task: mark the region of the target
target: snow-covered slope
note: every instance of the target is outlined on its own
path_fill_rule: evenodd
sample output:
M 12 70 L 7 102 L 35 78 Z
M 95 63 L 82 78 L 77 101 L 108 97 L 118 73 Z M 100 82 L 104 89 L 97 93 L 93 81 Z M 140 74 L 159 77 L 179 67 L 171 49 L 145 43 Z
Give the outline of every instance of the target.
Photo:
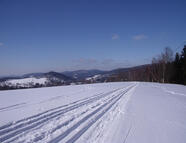
M 92 77 L 88 77 L 84 80 L 95 80 L 101 78 L 101 75 L 95 75 Z
M 32 89 L 5 91 L 0 91 L 0 142 L 42 142 L 54 143 L 58 142 L 65 143 L 70 143 L 74 142 L 81 143 L 150 143 L 185 143 L 186 139 L 186 86 L 177 85 L 152 83 L 126 82 L 119 82 L 117 83 L 106 83 L 68 86 Z
M 15 86 L 28 87 L 32 85 L 40 84 L 43 85 L 47 83 L 48 82 L 47 78 L 39 78 L 29 77 L 31 78 L 16 79 L 9 80 L 5 81 L 5 84 L 8 85 Z
M 70 77 L 63 75 L 63 74 L 51 71 L 52 72 L 44 73 L 36 73 L 26 74 L 22 76 L 18 77 L 9 77 L 0 79 L 0 90 L 14 89 L 25 88 L 39 87 L 63 85 L 67 85 L 73 82 L 73 79 Z

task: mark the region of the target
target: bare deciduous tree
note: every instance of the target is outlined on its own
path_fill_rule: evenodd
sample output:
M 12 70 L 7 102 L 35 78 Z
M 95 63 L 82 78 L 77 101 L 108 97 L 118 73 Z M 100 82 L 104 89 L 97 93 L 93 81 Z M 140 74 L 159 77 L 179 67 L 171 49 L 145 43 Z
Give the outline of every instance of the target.
M 167 71 L 169 63 L 171 63 L 173 60 L 173 50 L 172 52 L 171 48 L 167 47 L 163 50 L 165 51 L 160 54 L 162 55 L 159 55 L 156 59 L 155 56 L 152 60 L 152 67 L 151 72 L 152 76 L 152 80 L 158 82 L 168 82 L 164 79 L 169 79 L 165 77 L 168 76 L 169 76 L 170 73 L 168 72 Z

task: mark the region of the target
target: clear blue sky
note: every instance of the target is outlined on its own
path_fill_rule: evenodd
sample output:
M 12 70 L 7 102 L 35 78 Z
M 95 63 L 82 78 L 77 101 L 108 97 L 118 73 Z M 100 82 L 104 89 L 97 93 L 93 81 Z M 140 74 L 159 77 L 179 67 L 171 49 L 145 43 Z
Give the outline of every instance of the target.
M 149 63 L 152 57 L 158 55 L 167 45 L 173 49 L 179 46 L 182 42 L 186 40 L 186 0 L 165 0 L 146 1 L 142 0 L 91 0 L 0 0 L 0 75 L 21 74 L 35 72 L 44 72 L 52 70 L 59 71 L 82 69 L 100 69 L 107 70 L 119 67 L 126 67 Z

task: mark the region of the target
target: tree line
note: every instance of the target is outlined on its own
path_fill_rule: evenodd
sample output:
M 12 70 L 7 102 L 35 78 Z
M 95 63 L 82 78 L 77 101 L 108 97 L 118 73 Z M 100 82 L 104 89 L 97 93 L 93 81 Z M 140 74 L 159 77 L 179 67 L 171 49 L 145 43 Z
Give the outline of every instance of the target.
M 116 74 L 111 76 L 108 80 L 109 81 L 143 81 L 152 82 L 167 83 L 171 83 L 182 84 L 186 85 L 186 44 L 181 52 L 182 53 L 177 53 L 174 55 L 172 50 L 170 49 L 172 48 L 166 47 L 164 50 L 161 54 L 153 58 L 152 59 L 152 63 L 147 65 L 140 66 L 128 69 L 127 71 L 120 71 Z

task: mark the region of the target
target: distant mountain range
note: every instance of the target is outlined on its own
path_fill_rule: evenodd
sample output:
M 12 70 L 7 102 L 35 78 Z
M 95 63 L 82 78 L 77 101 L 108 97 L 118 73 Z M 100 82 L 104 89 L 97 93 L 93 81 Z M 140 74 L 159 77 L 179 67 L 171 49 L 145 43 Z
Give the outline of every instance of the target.
M 62 72 L 62 74 L 63 74 L 70 77 L 75 79 L 78 80 L 83 80 L 87 78 L 88 77 L 92 77 L 99 74 L 103 75 L 104 74 L 108 73 L 108 71 L 104 71 L 93 69 L 95 70 L 83 70 L 69 71 Z
M 35 73 L 25 74 L 21 76 L 14 76 L 4 77 L 0 78 L 0 90 L 5 89 L 10 89 L 25 88 L 38 87 L 55 86 L 60 85 L 79 84 L 87 83 L 104 82 L 108 82 L 111 77 L 116 76 L 121 73 L 127 74 L 130 71 L 132 71 L 140 69 L 144 69 L 147 65 L 141 65 L 143 66 L 139 66 L 128 68 L 121 68 L 108 71 L 104 71 L 95 69 L 91 70 L 81 70 L 60 72 L 55 72 L 53 71 L 45 73 Z

